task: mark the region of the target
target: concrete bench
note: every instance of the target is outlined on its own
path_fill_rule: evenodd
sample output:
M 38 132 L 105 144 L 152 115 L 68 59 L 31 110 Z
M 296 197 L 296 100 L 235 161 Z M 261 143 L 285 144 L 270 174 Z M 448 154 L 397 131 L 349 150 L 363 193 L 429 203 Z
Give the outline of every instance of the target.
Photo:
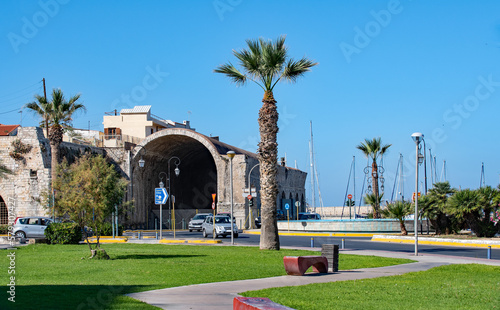
M 276 303 L 272 301 L 268 298 L 248 297 L 235 297 L 233 300 L 233 310 L 295 310 L 293 309 Z
M 300 276 L 304 275 L 307 270 L 312 266 L 314 271 L 320 273 L 328 273 L 328 262 L 326 257 L 322 256 L 286 256 L 283 258 L 285 269 L 288 275 L 296 275 Z

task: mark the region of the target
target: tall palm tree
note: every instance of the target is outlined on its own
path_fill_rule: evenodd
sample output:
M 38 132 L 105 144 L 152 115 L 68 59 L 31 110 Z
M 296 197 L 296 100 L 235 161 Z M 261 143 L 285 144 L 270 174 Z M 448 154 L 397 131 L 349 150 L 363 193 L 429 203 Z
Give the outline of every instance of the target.
M 373 192 L 375 196 L 374 218 L 380 218 L 379 209 L 380 211 L 379 192 L 379 174 L 378 176 L 379 171 L 377 163 L 378 157 L 382 156 L 387 150 L 391 145 L 391 144 L 382 145 L 381 138 L 374 138 L 371 140 L 367 139 L 359 145 L 358 144 L 357 149 L 361 150 L 367 157 L 372 159 L 372 176 Z
M 51 148 L 51 172 L 52 180 L 55 180 L 56 174 L 56 168 L 59 162 L 59 147 L 63 139 L 64 130 L 71 127 L 74 114 L 79 111 L 87 111 L 84 105 L 76 102 L 80 97 L 80 93 L 72 97 L 67 102 L 61 89 L 53 89 L 52 94 L 52 99 L 49 103 L 44 97 L 36 95 L 35 97 L 36 101 L 26 104 L 25 107 L 26 108 L 47 122 L 49 130 L 48 137 Z
M 290 58 L 285 44 L 285 36 L 281 36 L 275 41 L 261 39 L 255 40 L 246 40 L 248 48 L 240 51 L 233 50 L 233 54 L 239 61 L 242 72 L 230 63 L 224 64 L 216 68 L 214 72 L 224 74 L 238 85 L 244 85 L 248 81 L 254 82 L 261 87 L 264 93 L 258 119 L 260 135 L 260 142 L 258 146 L 258 157 L 260 165 L 261 199 L 261 213 L 262 223 L 260 243 L 260 249 L 280 250 L 276 216 L 277 184 L 277 153 L 278 114 L 276 103 L 272 92 L 278 82 L 283 80 L 294 82 L 317 64 L 305 57 L 296 61 Z

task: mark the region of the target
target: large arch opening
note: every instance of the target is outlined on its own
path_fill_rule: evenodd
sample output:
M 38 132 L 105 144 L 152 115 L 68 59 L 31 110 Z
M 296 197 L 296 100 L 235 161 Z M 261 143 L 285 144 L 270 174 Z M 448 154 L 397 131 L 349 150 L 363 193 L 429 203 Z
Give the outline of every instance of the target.
M 175 229 L 181 229 L 186 227 L 189 220 L 195 213 L 211 211 L 212 199 L 212 194 L 217 193 L 217 168 L 212 151 L 196 136 L 191 136 L 178 132 L 165 130 L 149 137 L 142 143 L 132 161 L 133 179 L 133 195 L 135 207 L 132 218 L 137 227 L 143 227 L 147 229 L 158 229 L 160 224 L 160 212 L 164 229 L 173 229 L 175 215 Z M 154 188 L 160 187 L 161 180 L 169 195 L 168 201 L 162 206 L 155 204 Z M 145 161 L 144 167 L 140 168 L 137 163 L 140 157 Z M 179 176 L 175 175 L 175 168 L 179 169 Z

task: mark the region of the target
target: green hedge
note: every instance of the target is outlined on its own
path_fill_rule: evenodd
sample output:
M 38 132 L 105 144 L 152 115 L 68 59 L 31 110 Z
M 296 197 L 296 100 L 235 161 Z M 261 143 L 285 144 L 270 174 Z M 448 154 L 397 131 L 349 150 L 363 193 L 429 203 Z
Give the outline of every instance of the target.
M 112 236 L 113 234 L 112 228 L 112 224 L 108 222 L 106 222 L 102 225 L 101 230 L 101 236 Z M 122 236 L 124 228 L 123 225 L 118 225 L 118 236 Z
M 45 234 L 48 244 L 78 244 L 82 239 L 82 232 L 80 227 L 75 223 L 50 223 L 45 230 Z

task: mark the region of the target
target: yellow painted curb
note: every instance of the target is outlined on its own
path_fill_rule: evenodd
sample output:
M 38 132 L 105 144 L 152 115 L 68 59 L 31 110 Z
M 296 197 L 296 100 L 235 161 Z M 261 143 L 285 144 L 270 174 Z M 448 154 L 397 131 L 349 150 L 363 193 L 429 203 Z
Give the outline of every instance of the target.
M 99 242 L 102 243 L 125 243 L 129 240 L 127 238 L 117 239 L 108 239 L 104 238 L 106 239 L 100 239 Z M 89 242 L 97 242 L 97 240 L 95 239 L 89 239 Z
M 430 241 L 422 240 L 418 239 L 418 244 L 433 245 L 451 246 L 464 247 L 477 247 L 486 248 L 491 245 L 491 248 L 496 248 L 500 249 L 500 245 L 496 244 L 471 243 L 448 242 L 446 241 Z M 403 243 L 410 244 L 414 244 L 415 242 L 414 240 L 404 239 L 394 239 L 376 238 L 372 238 L 371 242 L 372 241 L 380 242 Z
M 186 240 L 182 239 L 163 239 L 159 240 L 159 243 L 186 243 Z
M 187 243 L 192 243 L 209 244 L 215 244 L 222 243 L 222 241 L 220 240 L 188 240 Z
M 128 239 L 128 237 L 124 236 L 115 236 L 114 239 Z M 104 239 L 103 238 L 107 239 L 111 238 L 112 240 L 113 236 L 100 236 L 100 239 Z
M 325 233 L 303 232 L 287 232 L 281 231 L 280 230 L 279 235 L 288 236 L 308 236 L 315 237 L 313 236 L 323 237 L 372 237 L 375 235 L 381 234 L 379 233 Z M 242 232 L 246 234 L 261 235 L 260 231 L 244 231 Z

